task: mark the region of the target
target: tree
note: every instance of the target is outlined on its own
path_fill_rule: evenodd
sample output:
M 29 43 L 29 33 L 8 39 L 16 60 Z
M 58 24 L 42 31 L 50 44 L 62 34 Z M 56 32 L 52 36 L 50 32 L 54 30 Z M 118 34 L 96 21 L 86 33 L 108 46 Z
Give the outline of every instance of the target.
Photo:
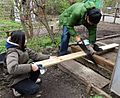
M 31 1 L 33 0 L 13 0 L 15 1 L 15 5 L 18 10 L 18 11 L 20 17 L 21 23 L 23 27 L 23 29 L 26 33 L 28 39 L 29 38 L 33 36 L 33 26 L 31 16 Z
M 11 11 L 13 4 L 13 0 L 0 0 L 0 18 L 3 19 L 9 19 L 10 17 Z
M 37 19 L 37 21 L 41 22 L 45 27 L 46 28 L 51 39 L 53 43 L 55 43 L 54 36 L 53 37 L 53 32 L 52 32 L 48 23 L 48 21 L 46 11 L 46 0 L 32 0 L 32 10 L 35 15 Z
M 70 6 L 70 4 L 68 0 L 47 0 L 46 3 L 46 9 L 47 13 L 53 15 L 51 14 L 57 15 L 61 14 L 62 12 Z M 53 13 L 51 13 L 51 12 L 52 12 Z

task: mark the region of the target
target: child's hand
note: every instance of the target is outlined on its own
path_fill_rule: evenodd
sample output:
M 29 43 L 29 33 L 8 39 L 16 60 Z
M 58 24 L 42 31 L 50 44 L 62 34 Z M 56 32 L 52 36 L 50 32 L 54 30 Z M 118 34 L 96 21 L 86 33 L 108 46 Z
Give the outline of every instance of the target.
M 48 59 L 53 59 L 57 57 L 55 56 L 50 56 L 50 58 Z
M 32 71 L 36 71 L 40 69 L 38 68 L 37 64 L 33 63 L 35 64 L 32 64 Z

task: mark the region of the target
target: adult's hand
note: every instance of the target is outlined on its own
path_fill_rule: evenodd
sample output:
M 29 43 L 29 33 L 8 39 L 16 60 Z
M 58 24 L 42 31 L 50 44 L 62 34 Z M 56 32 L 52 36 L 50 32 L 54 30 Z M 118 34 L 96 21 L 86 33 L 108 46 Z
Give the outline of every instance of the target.
M 96 52 L 93 48 L 93 46 L 94 45 L 90 44 L 86 46 L 92 55 L 93 54 Z
M 81 39 L 80 35 L 78 35 L 75 37 L 77 42 L 80 42 L 81 40 Z

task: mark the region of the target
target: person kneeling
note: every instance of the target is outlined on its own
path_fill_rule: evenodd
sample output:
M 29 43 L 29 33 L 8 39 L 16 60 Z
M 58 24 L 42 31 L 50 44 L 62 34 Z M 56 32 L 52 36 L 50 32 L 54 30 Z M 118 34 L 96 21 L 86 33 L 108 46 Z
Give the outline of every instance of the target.
M 35 64 L 27 64 L 27 63 L 31 58 L 34 61 L 38 61 L 46 59 L 47 59 L 51 56 L 47 55 L 39 54 L 30 49 L 26 48 L 25 45 L 25 33 L 20 30 L 16 30 L 18 31 L 13 31 L 10 36 L 7 40 L 6 43 L 7 52 L 6 59 L 7 70 L 10 78 L 9 77 L 10 81 L 10 85 L 13 90 L 13 92 L 15 96 L 26 95 L 32 95 L 38 92 L 39 90 L 39 85 L 35 83 L 39 77 L 40 73 L 38 65 L 34 63 Z

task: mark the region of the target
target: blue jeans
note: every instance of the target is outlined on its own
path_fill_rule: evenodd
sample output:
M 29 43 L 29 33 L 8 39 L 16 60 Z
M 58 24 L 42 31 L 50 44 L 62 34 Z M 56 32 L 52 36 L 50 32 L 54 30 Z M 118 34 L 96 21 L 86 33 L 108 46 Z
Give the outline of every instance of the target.
M 18 92 L 23 95 L 32 95 L 38 92 L 39 90 L 39 85 L 35 83 L 38 77 L 39 77 L 40 71 L 39 70 L 35 72 L 31 72 L 30 74 L 30 78 L 25 79 L 12 86 L 12 88 L 13 88 Z
M 70 35 L 66 26 L 63 26 L 63 32 L 61 38 L 61 43 L 60 47 L 59 56 L 61 56 L 67 54 L 68 47 L 69 43 Z

